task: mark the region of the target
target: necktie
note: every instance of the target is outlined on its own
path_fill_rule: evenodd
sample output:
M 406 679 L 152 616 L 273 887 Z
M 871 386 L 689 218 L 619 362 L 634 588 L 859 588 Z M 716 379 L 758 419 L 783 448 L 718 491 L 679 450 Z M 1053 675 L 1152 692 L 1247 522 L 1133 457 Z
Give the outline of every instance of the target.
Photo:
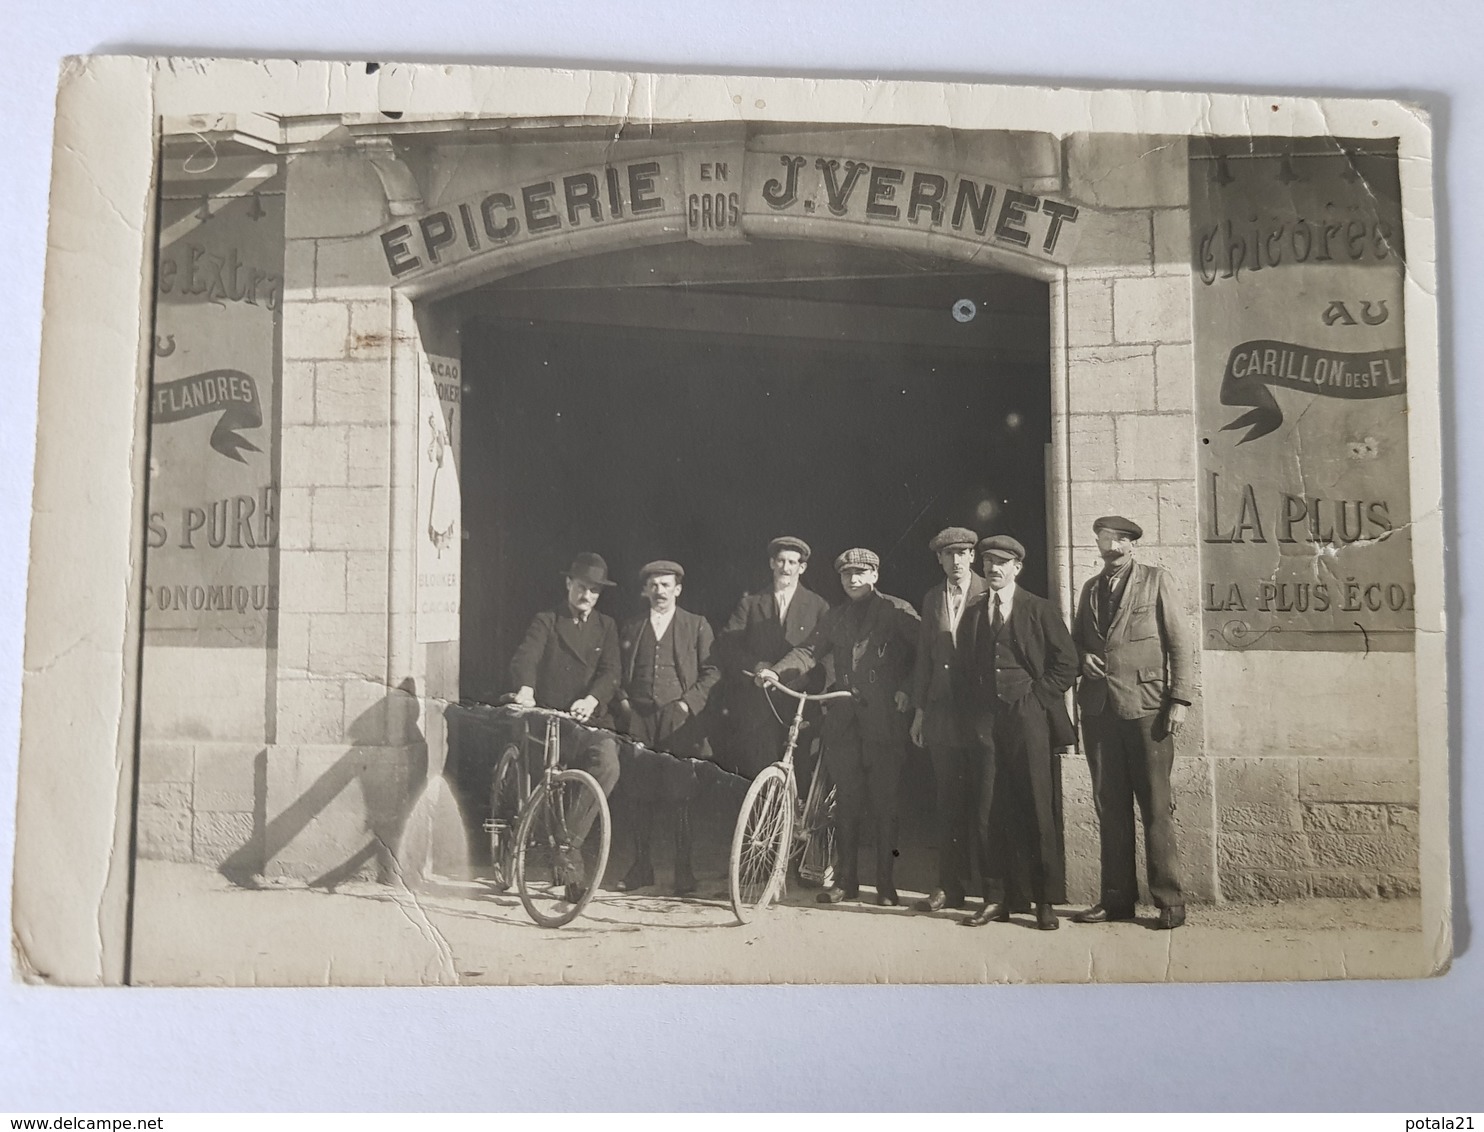
M 1003 628 L 1004 624 L 1004 618 L 1000 594 L 994 594 L 992 621 L 991 625 L 993 633 L 997 636 Z

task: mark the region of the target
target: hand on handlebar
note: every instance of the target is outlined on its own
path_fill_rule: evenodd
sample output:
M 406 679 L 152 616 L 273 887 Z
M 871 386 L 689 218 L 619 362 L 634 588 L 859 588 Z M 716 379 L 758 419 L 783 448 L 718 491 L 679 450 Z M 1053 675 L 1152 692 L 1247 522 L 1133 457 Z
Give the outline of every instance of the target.
M 596 699 L 590 695 L 574 701 L 569 710 L 573 717 L 580 723 L 587 723 L 598 707 Z
M 776 672 L 770 668 L 760 667 L 755 673 L 754 678 L 757 685 L 761 687 L 765 687 L 771 684 L 777 684 L 781 683 Z
M 512 701 L 515 706 L 527 708 L 536 707 L 536 702 L 534 694 L 534 689 L 528 686 L 523 686 L 515 692 Z

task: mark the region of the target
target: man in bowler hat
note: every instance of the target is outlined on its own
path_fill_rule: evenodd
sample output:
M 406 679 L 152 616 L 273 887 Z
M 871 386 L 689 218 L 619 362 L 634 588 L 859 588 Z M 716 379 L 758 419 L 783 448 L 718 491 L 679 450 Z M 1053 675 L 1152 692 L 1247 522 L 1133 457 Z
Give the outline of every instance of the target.
M 773 539 L 767 547 L 772 583 L 766 589 L 744 595 L 723 630 L 719 643 L 728 669 L 727 678 L 753 671 L 806 641 L 829 607 L 827 601 L 801 583 L 811 555 L 809 544 L 790 535 Z M 762 690 L 749 680 L 730 686 L 729 703 L 740 747 L 741 770 L 751 778 L 781 755 L 787 731 Z M 791 682 L 795 690 L 816 691 L 823 684 L 811 676 Z M 808 782 L 800 767 L 800 782 Z
M 839 850 L 838 883 L 816 896 L 821 904 L 859 898 L 858 868 L 860 829 L 867 802 L 876 817 L 876 904 L 889 907 L 899 904 L 894 878 L 898 783 L 908 737 L 913 663 L 917 639 L 917 613 L 907 602 L 878 592 L 879 557 L 869 549 L 855 548 L 842 553 L 834 562 L 847 600 L 829 610 L 806 641 L 757 674 L 758 683 L 799 677 L 831 657 L 835 688 L 853 692 L 852 699 L 830 704 L 822 725 L 825 762 L 837 789 L 836 826 Z
M 664 559 L 646 564 L 640 572 L 642 591 L 651 608 L 647 614 L 626 623 L 619 637 L 623 666 L 623 696 L 619 706 L 626 732 L 651 751 L 637 752 L 628 780 L 637 801 L 635 862 L 618 886 L 622 892 L 653 885 L 652 834 L 658 804 L 674 808 L 674 894 L 684 896 L 696 890 L 692 861 L 691 804 L 697 789 L 695 770 L 689 759 L 711 758 L 700 715 L 720 674 L 712 658 L 714 636 L 707 619 L 677 606 L 685 574 L 680 564 Z
M 1101 841 L 1101 894 L 1095 906 L 1073 917 L 1077 922 L 1098 923 L 1133 918 L 1138 895 L 1135 855 L 1134 806 L 1136 802 L 1144 829 L 1148 883 L 1162 930 L 1183 925 L 1185 913 L 1173 819 L 1174 804 L 1171 783 L 1175 736 L 1182 729 L 1191 697 L 1190 643 L 1172 575 L 1166 570 L 1134 561 L 1134 545 L 1144 534 L 1137 523 L 1119 514 L 1096 519 L 1093 529 L 1105 568 L 1083 586 L 1074 623 L 1074 637 L 1082 662 L 1078 701 L 1094 787 Z
M 511 676 L 516 704 L 567 711 L 591 728 L 604 729 L 613 727 L 608 705 L 619 689 L 620 672 L 617 628 L 613 619 L 595 609 L 601 593 L 616 584 L 609 580 L 606 562 L 600 555 L 585 552 L 577 554 L 565 575 L 566 596 L 553 610 L 537 613 L 511 661 Z M 564 720 L 561 729 L 562 762 L 591 773 L 608 796 L 619 778 L 618 742 L 609 731 L 580 728 Z M 567 881 L 572 890 L 602 880 L 575 875 L 581 868 L 581 859 L 574 854 L 566 865 L 575 873 Z M 590 812 L 573 816 L 573 831 L 580 842 L 596 816 Z
M 964 713 L 966 658 L 960 644 L 964 613 L 985 590 L 985 580 L 972 569 L 978 535 L 965 527 L 949 527 L 935 535 L 928 548 L 937 558 L 946 578 L 924 595 L 916 655 L 913 695 L 916 710 L 910 734 L 915 746 L 926 749 L 933 766 L 937 799 L 939 873 L 937 887 L 914 907 L 920 912 L 964 907 L 969 877 L 970 807 L 968 803 L 969 774 L 975 751 L 972 726 Z
M 1065 876 L 1055 805 L 1054 750 L 1076 741 L 1063 699 L 1077 675 L 1077 653 L 1069 631 L 1052 602 L 1019 588 L 1016 582 L 1026 554 L 1022 543 L 1007 535 L 993 535 L 978 542 L 987 586 L 964 616 L 968 621 L 965 646 L 971 668 L 969 695 L 979 753 L 977 829 L 985 905 L 964 922 L 968 927 L 1009 920 L 1011 909 L 1028 897 L 1035 905 L 1036 928 L 1054 931 L 1059 925 L 1052 903 L 1064 898 Z

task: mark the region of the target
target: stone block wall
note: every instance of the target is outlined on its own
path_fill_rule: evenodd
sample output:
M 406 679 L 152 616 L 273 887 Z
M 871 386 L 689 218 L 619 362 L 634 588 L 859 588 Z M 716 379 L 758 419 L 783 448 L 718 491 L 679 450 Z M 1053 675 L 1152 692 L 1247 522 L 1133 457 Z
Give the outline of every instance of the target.
M 1199 670 L 1196 465 L 1192 350 L 1188 188 L 1185 139 L 1074 136 L 1065 141 L 1065 195 L 1088 209 L 1065 283 L 1067 486 L 1069 543 L 1063 550 L 1074 594 L 1102 568 L 1091 526 L 1099 515 L 1119 512 L 1144 526 L 1139 559 L 1169 568 L 1177 580 Z M 1217 896 L 1215 790 L 1211 762 L 1204 753 L 1202 708 L 1199 699 L 1177 745 L 1175 780 L 1176 819 L 1186 884 L 1194 900 Z M 1080 752 L 1062 757 L 1069 893 L 1074 900 L 1095 900 L 1098 888 L 1097 824 L 1088 765 Z

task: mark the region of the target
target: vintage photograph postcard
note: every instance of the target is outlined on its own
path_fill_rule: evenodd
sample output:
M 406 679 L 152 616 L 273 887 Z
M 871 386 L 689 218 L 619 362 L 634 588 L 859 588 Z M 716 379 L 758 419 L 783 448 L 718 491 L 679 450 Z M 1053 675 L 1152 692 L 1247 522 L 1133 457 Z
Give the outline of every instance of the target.
M 1378 100 L 392 65 L 97 57 L 67 64 L 57 106 L 26 655 L 13 932 L 15 977 L 38 982 L 155 985 L 1136 982 L 1423 977 L 1450 962 L 1448 767 L 1432 142 L 1422 110 Z

